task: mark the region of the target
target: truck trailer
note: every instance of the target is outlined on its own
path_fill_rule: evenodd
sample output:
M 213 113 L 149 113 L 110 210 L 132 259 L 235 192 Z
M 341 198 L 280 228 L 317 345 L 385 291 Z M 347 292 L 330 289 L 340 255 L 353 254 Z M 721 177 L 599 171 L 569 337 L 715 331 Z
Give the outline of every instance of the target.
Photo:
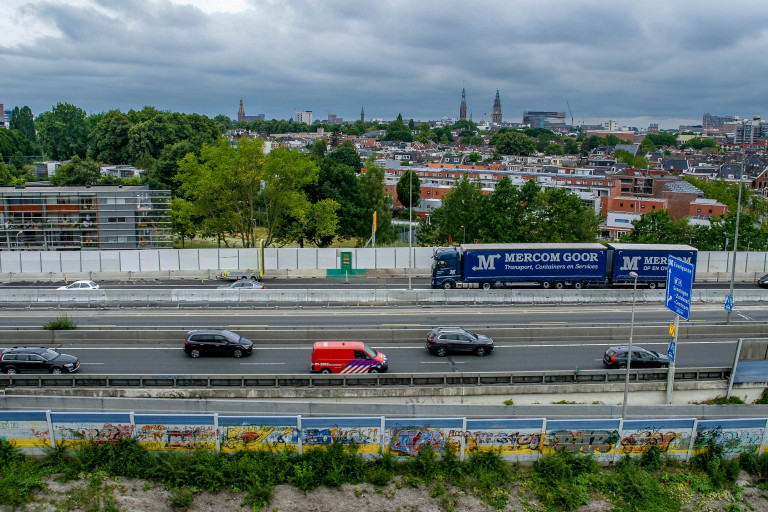
M 575 243 L 551 244 L 464 244 L 457 248 L 439 249 L 434 253 L 431 284 L 432 288 L 478 287 L 488 289 L 512 283 L 538 283 L 544 288 L 559 288 L 572 287 L 579 289 L 588 284 L 600 285 L 630 283 L 635 281 L 630 272 L 638 273 L 638 283 L 646 284 L 653 289 L 666 281 L 666 261 L 670 254 L 696 264 L 696 248 L 683 245 L 623 244 Z

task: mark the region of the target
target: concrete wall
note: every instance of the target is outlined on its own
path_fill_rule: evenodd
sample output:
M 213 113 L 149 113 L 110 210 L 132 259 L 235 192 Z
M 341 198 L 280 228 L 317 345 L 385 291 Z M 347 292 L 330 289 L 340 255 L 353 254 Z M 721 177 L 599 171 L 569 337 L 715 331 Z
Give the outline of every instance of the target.
M 259 269 L 259 249 L 155 249 L 151 250 L 89 251 L 72 252 L 58 251 L 0 251 L 0 277 L 18 276 L 40 279 L 66 277 L 72 279 L 86 276 L 96 278 L 103 274 L 143 274 L 173 277 L 174 275 L 209 276 L 224 270 Z M 402 276 L 409 267 L 409 249 L 405 247 L 322 249 L 314 248 L 269 248 L 264 250 L 265 271 L 266 275 L 288 275 L 323 271 L 341 268 L 341 252 L 352 252 L 352 268 L 376 271 L 393 271 Z M 731 252 L 699 252 L 696 272 L 697 280 L 729 281 L 733 257 Z M 736 259 L 736 272 L 739 280 L 753 280 L 768 272 L 768 252 L 741 252 Z M 421 275 L 428 275 L 434 251 L 439 248 L 427 247 L 413 247 L 410 265 Z
M 706 449 L 710 439 L 725 446 L 726 456 L 736 457 L 743 452 L 765 454 L 768 418 L 711 419 L 685 418 L 650 418 L 639 420 L 603 419 L 549 419 L 541 417 L 526 418 L 408 417 L 364 416 L 339 417 L 267 416 L 244 413 L 239 415 L 199 414 L 152 414 L 129 412 L 63 412 L 31 411 L 0 411 L 0 437 L 12 442 L 24 452 L 39 454 L 47 447 L 61 446 L 76 449 L 85 441 L 115 442 L 123 438 L 133 437 L 148 450 L 159 451 L 202 449 L 225 452 L 270 450 L 275 451 L 294 450 L 299 453 L 336 442 L 357 444 L 362 454 L 375 455 L 381 450 L 403 457 L 413 457 L 427 444 L 443 455 L 450 447 L 463 459 L 470 450 L 498 451 L 506 458 L 516 461 L 532 461 L 557 451 L 587 454 L 604 463 L 616 462 L 623 455 L 639 456 L 654 446 L 670 457 L 685 460 Z

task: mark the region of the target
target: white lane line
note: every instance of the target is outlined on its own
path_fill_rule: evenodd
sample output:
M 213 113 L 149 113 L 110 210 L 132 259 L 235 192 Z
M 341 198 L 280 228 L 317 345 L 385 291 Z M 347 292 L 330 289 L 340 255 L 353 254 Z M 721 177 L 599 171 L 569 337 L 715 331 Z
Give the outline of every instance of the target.
M 106 363 L 100 362 L 81 362 L 80 365 L 103 365 Z
M 449 364 L 452 362 L 446 361 L 422 361 L 421 364 Z M 466 363 L 466 361 L 453 361 L 454 364 L 462 364 Z

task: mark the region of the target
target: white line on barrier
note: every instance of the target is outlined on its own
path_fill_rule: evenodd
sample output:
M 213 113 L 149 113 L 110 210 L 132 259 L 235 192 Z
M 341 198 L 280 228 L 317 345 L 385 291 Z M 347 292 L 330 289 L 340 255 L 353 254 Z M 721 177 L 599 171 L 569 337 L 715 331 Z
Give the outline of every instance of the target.
M 263 362 L 259 363 L 239 363 L 242 365 L 284 365 L 287 363 L 281 362 Z

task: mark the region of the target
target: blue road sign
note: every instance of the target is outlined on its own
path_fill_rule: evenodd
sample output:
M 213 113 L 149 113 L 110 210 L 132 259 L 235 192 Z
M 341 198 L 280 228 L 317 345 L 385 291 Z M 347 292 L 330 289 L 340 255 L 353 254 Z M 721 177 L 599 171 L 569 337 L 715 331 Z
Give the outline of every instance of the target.
M 668 342 L 668 350 L 667 354 L 668 358 L 671 362 L 675 362 L 675 356 L 676 346 L 675 342 L 671 339 L 669 339 Z
M 669 255 L 668 260 L 665 306 L 673 312 L 686 320 L 689 320 L 693 278 L 695 269 L 693 264 L 684 261 Z
M 733 309 L 733 296 L 729 295 L 726 295 L 725 301 L 724 308 L 727 312 L 731 313 Z

